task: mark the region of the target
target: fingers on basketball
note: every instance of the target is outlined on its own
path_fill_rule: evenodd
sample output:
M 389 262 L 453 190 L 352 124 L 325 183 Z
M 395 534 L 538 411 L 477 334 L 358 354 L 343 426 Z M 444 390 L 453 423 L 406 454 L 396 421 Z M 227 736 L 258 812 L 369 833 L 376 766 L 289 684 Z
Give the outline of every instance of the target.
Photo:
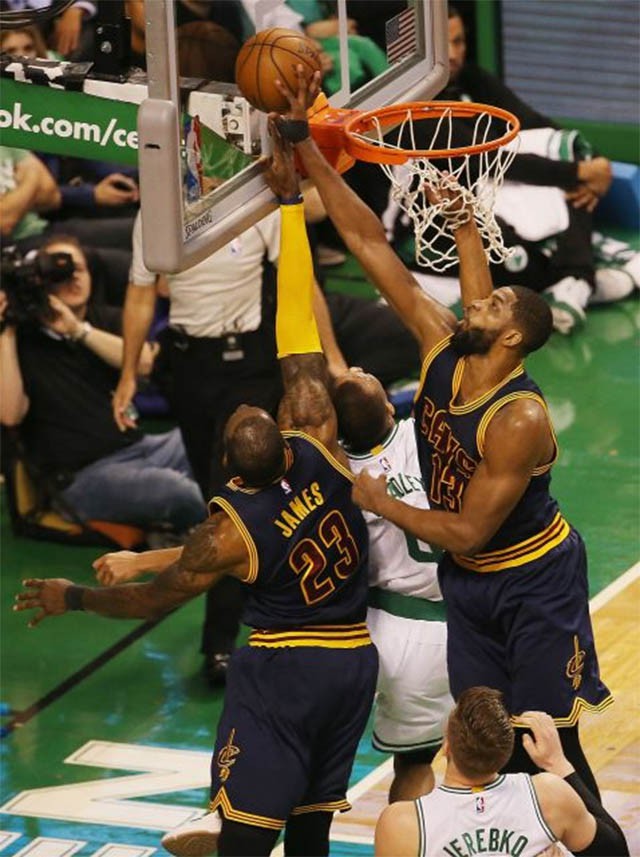
M 301 33 L 283 28 L 270 28 L 253 35 L 242 47 L 237 58 L 235 70 L 236 82 L 244 97 L 255 107 L 261 111 L 283 113 L 290 109 L 292 98 L 297 98 L 303 93 L 311 99 L 315 97 L 322 69 L 320 54 L 314 42 Z M 317 87 L 312 97 L 311 87 Z

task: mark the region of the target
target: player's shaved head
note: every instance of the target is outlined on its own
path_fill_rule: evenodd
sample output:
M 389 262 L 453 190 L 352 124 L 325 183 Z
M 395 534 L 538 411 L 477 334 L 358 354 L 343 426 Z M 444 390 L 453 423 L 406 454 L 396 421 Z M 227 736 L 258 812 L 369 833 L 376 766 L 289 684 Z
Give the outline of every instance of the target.
M 271 483 L 283 473 L 285 468 L 285 443 L 281 433 L 272 417 L 266 411 L 242 405 L 228 420 L 224 435 L 225 459 L 228 468 L 234 476 L 239 476 L 245 484 L 251 487 L 263 487 Z

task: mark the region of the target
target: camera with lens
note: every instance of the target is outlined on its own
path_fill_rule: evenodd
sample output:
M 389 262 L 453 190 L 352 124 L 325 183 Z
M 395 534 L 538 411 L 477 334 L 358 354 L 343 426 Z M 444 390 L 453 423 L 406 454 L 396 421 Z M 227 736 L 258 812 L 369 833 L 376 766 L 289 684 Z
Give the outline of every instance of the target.
M 71 254 L 63 252 L 52 253 L 41 251 L 23 256 L 15 246 L 2 247 L 0 268 L 1 286 L 7 297 L 7 307 L 2 326 L 29 323 L 42 323 L 56 316 L 49 303 L 48 296 L 58 285 L 70 279 L 74 273 L 75 265 Z

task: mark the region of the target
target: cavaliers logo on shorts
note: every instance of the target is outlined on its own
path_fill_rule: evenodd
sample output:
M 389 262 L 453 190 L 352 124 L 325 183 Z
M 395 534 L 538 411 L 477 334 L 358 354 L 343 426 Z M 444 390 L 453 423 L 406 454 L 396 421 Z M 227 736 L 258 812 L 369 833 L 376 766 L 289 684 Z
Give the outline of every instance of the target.
M 580 648 L 578 636 L 574 634 L 574 653 L 567 663 L 566 670 L 566 677 L 572 680 L 572 686 L 575 691 L 579 689 L 582 682 L 582 675 L 585 662 L 586 652 Z
M 233 744 L 235 733 L 235 728 L 230 731 L 229 737 L 226 743 L 219 752 L 217 758 L 217 763 L 219 770 L 219 775 L 220 781 L 224 783 L 229 777 L 231 772 L 231 768 L 235 763 L 235 758 L 240 752 L 240 748 Z

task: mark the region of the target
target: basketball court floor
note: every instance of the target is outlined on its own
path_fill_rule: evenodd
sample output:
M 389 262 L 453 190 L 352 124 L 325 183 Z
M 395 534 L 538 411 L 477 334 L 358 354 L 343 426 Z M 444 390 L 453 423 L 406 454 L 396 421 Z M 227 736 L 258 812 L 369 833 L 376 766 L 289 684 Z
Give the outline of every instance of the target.
M 163 831 L 201 813 L 206 805 L 209 759 L 223 692 L 209 690 L 201 679 L 198 649 L 203 603 L 191 602 L 156 624 L 72 614 L 48 620 L 34 630 L 26 628 L 27 615 L 10 612 L 21 579 L 31 576 L 67 577 L 88 585 L 94 581 L 91 563 L 102 551 L 19 539 L 12 536 L 5 507 L 1 520 L 2 553 L 1 626 L 2 781 L 0 799 L 0 857 L 90 857 L 144 857 L 162 849 L 158 842 Z M 562 452 L 554 471 L 553 488 L 569 520 L 581 530 L 589 551 L 592 610 L 604 679 L 614 693 L 615 704 L 601 714 L 583 717 L 584 741 L 608 805 L 628 834 L 632 854 L 640 853 L 640 547 L 638 338 L 640 302 L 635 296 L 622 303 L 590 310 L 587 330 L 568 339 L 555 334 L 547 347 L 530 358 L 529 369 L 547 395 Z M 363 736 L 351 781 L 352 812 L 336 817 L 332 830 L 332 856 L 371 855 L 375 820 L 385 803 L 390 777 L 390 760 L 370 748 L 370 730 Z M 341 268 L 332 269 L 327 288 L 366 294 L 370 289 L 351 258 Z

